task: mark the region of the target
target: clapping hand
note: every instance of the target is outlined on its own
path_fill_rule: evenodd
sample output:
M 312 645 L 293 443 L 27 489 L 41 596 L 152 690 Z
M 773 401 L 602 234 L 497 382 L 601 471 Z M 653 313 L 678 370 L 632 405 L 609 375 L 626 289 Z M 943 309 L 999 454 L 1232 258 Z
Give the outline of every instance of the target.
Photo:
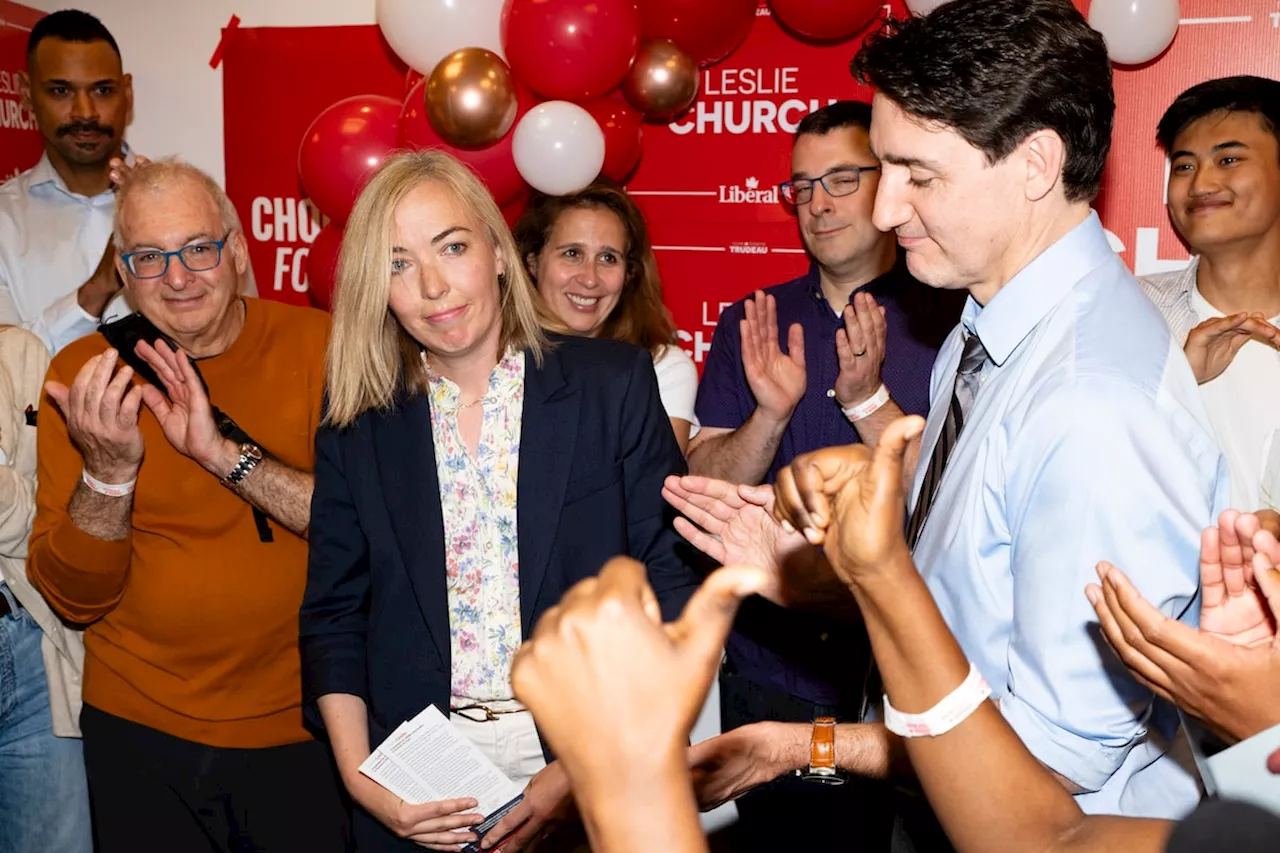
M 1101 583 L 1086 590 L 1107 641 L 1134 675 L 1158 694 L 1174 702 L 1230 740 L 1241 740 L 1280 722 L 1280 641 L 1275 627 L 1280 614 L 1280 544 L 1270 532 L 1260 529 L 1254 516 L 1229 510 L 1202 536 L 1201 557 L 1202 608 L 1199 631 L 1165 615 L 1145 599 L 1119 569 L 1104 561 L 1097 569 Z

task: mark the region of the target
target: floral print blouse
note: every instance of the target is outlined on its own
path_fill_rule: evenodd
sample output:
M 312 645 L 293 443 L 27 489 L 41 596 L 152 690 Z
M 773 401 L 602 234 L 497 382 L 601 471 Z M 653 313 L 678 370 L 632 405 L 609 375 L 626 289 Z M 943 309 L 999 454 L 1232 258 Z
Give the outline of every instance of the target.
M 476 456 L 470 455 L 458 428 L 459 388 L 452 381 L 432 373 L 429 382 L 432 431 L 445 533 L 448 609 L 450 620 L 452 695 L 456 701 L 483 702 L 513 699 L 510 678 L 512 659 L 522 643 L 517 530 L 517 482 L 524 395 L 525 353 L 509 350 L 491 373 L 488 391 L 479 403 L 484 412 Z

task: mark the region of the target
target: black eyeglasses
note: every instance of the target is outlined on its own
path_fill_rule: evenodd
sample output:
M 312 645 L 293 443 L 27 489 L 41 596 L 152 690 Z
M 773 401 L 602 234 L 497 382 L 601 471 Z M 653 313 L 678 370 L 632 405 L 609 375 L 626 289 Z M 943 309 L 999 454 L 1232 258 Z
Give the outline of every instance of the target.
M 216 268 L 220 264 L 222 251 L 230 235 L 230 230 L 221 241 L 206 241 L 192 244 L 177 250 L 168 252 L 156 249 L 145 249 L 120 256 L 134 279 L 150 279 L 162 277 L 167 271 L 171 257 L 177 256 L 185 268 L 192 272 L 200 272 Z
M 779 187 L 783 199 L 791 205 L 807 204 L 812 198 L 815 184 L 821 184 L 827 194 L 833 197 L 843 197 L 854 193 L 859 189 L 861 172 L 879 171 L 879 165 L 869 167 L 853 167 L 834 169 L 814 179 L 797 179 L 781 183 Z

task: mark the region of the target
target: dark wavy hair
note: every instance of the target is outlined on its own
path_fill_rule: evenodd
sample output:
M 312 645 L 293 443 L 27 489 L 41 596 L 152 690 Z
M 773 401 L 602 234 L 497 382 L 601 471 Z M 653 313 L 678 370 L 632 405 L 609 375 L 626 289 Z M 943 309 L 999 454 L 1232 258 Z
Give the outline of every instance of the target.
M 601 326 L 600 337 L 624 341 L 656 353 L 663 347 L 674 343 L 676 328 L 670 313 L 662 301 L 661 281 L 644 217 L 634 202 L 620 185 L 601 177 L 579 192 L 562 196 L 535 194 L 513 231 L 523 261 L 540 255 L 561 215 L 573 209 L 603 209 L 614 213 L 622 223 L 626 236 L 624 284 L 617 304 Z M 530 279 L 536 291 L 536 268 L 530 268 Z
M 1066 150 L 1062 178 L 1068 201 L 1089 201 L 1097 195 L 1110 146 L 1115 105 L 1111 66 L 1102 35 L 1089 26 L 1070 0 L 953 0 L 922 16 L 890 21 L 877 33 L 867 38 L 851 64 L 858 80 L 871 85 L 911 116 L 951 128 L 994 164 L 1004 159 L 1034 131 L 1052 129 L 1063 141 Z

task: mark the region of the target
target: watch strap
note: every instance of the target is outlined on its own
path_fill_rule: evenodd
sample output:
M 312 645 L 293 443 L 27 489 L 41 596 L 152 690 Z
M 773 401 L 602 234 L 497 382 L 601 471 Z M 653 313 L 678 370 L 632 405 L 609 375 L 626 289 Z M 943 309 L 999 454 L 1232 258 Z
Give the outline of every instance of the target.
M 812 734 L 809 767 L 811 773 L 820 770 L 834 771 L 836 767 L 835 758 L 835 730 L 836 720 L 832 717 L 820 717 L 814 721 Z
M 239 448 L 240 454 L 237 464 L 222 481 L 223 485 L 232 486 L 239 484 L 262 460 L 263 454 L 260 448 L 251 443 L 242 443 Z

